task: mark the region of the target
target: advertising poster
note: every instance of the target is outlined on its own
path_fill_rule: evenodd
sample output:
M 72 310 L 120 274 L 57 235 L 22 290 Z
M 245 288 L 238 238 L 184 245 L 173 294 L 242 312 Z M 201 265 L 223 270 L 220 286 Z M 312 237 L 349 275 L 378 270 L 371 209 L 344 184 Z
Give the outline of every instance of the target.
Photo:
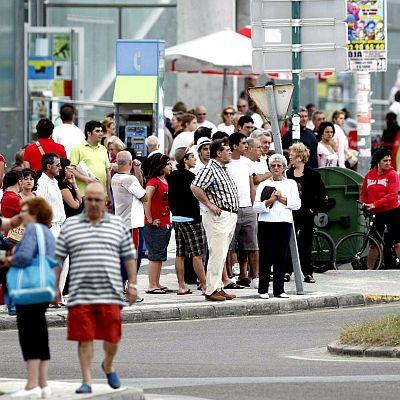
M 374 72 L 387 70 L 387 57 L 386 0 L 348 0 L 347 5 L 347 17 L 346 21 L 348 26 L 348 52 L 350 71 L 356 71 Z
M 70 59 L 70 36 L 66 34 L 61 34 L 59 35 L 55 35 L 53 39 L 53 57 L 55 61 L 66 61 Z
M 42 80 L 53 79 L 53 62 L 51 57 L 31 56 L 28 60 L 28 79 L 33 80 Z

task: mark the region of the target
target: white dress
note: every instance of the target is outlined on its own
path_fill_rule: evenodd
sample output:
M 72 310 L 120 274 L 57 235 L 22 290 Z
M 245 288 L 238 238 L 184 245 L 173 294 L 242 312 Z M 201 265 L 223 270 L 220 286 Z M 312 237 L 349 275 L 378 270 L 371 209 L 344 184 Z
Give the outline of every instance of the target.
M 318 159 L 318 166 L 321 167 L 334 167 L 338 166 L 338 154 L 335 152 L 332 153 L 329 149 L 322 144 L 323 143 L 319 141 L 317 149 Z
M 346 168 L 345 164 L 346 158 L 346 150 L 348 150 L 348 140 L 346 135 L 343 130 L 339 125 L 336 124 L 334 125 L 335 129 L 335 134 L 333 137 L 333 141 L 335 144 L 337 149 L 338 159 L 338 163 L 339 167 Z
M 217 126 L 217 130 L 220 131 L 227 133 L 229 135 L 231 135 L 235 130 L 235 128 L 233 124 L 229 126 L 224 123 L 222 123 Z

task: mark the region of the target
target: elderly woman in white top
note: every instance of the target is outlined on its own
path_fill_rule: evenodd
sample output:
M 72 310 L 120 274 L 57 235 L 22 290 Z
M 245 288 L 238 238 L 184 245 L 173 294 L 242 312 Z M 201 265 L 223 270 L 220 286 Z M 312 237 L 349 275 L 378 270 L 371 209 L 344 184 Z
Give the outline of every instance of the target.
M 258 220 L 259 267 L 259 285 L 258 292 L 261 298 L 265 299 L 269 298 L 268 291 L 270 274 L 272 265 L 274 266 L 273 293 L 275 297 L 287 298 L 289 297 L 284 290 L 284 284 L 285 264 L 289 249 L 289 245 L 291 234 L 291 229 L 293 221 L 292 210 L 298 210 L 301 206 L 301 202 L 296 182 L 291 179 L 287 179 L 284 174 L 287 167 L 287 162 L 285 156 L 278 154 L 274 154 L 269 159 L 269 165 L 272 177 L 266 180 L 259 185 L 257 189 L 254 205 L 254 209 L 259 213 Z

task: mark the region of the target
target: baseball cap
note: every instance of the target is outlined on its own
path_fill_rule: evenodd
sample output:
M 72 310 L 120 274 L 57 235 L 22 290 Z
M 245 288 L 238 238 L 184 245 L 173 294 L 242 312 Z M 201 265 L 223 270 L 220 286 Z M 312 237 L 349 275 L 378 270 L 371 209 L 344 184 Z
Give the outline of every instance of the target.
M 197 151 L 199 151 L 203 145 L 211 144 L 211 139 L 207 137 L 202 137 L 197 141 L 196 150 Z
M 181 148 L 177 148 L 175 152 L 175 160 L 178 164 L 186 155 L 193 154 L 192 148 L 186 147 L 179 147 Z

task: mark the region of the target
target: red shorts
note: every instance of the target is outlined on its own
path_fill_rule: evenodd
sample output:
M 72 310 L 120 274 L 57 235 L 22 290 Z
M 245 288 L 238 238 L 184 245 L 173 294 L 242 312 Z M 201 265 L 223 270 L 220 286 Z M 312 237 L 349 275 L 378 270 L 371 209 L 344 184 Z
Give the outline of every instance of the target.
M 67 336 L 68 340 L 79 341 L 79 342 L 92 341 L 95 339 L 102 340 L 112 343 L 118 343 L 121 338 L 121 332 L 122 320 L 121 313 L 122 307 L 119 305 L 114 305 L 95 304 L 93 305 L 80 305 L 71 307 L 68 311 L 67 330 L 68 331 Z

